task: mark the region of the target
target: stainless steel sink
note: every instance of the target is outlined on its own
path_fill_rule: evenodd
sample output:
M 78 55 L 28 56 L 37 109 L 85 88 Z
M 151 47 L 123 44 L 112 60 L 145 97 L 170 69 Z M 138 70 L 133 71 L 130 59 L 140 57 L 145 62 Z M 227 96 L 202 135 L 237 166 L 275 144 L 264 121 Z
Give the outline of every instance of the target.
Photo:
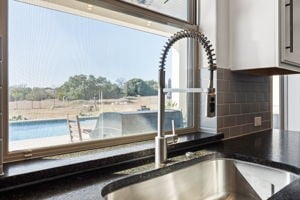
M 248 199 L 267 199 L 287 185 L 299 177 L 295 174 L 285 171 L 256 164 L 230 159 L 216 159 L 214 160 L 203 161 L 188 167 L 142 182 L 133 184 L 114 191 L 105 196 L 105 200 L 208 200 L 223 199 L 232 200 L 236 199 L 241 200 Z

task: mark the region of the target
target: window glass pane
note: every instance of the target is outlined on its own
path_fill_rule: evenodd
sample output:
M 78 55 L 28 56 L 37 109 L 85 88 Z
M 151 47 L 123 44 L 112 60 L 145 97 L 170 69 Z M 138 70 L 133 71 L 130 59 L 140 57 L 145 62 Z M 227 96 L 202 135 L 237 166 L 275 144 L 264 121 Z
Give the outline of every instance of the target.
M 142 7 L 143 7 L 160 13 L 168 15 L 173 17 L 178 18 L 182 20 L 188 21 L 188 12 L 189 4 L 190 0 L 186 1 L 187 0 L 122 0 Z
M 273 99 L 273 128 L 278 129 L 280 128 L 280 104 L 279 99 L 280 99 L 279 95 L 280 91 L 279 89 L 280 87 L 279 76 L 273 76 Z
M 158 65 L 161 50 L 167 38 L 155 34 L 66 13 L 9 0 L 9 151 L 31 148 L 50 146 L 91 140 L 157 132 L 157 87 Z M 167 85 L 174 87 L 187 87 L 187 42 L 184 41 L 175 45 L 169 53 L 166 68 Z M 189 127 L 193 125 L 190 115 L 192 109 L 187 94 L 168 94 L 166 102 L 166 120 L 165 129 L 170 130 L 173 119 L 177 129 Z

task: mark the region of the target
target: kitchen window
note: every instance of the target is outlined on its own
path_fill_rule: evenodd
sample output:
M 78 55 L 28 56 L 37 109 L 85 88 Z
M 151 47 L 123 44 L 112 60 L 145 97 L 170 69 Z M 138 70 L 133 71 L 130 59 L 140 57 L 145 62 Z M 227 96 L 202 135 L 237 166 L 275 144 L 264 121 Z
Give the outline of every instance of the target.
M 4 68 L 4 74 L 8 74 L 8 79 L 4 82 L 7 87 L 2 93 L 4 107 L 3 116 L 3 125 L 5 162 L 77 151 L 145 140 L 154 138 L 157 125 L 157 84 L 158 62 L 162 47 L 170 35 L 178 30 L 186 28 L 195 29 L 195 13 L 196 5 L 195 1 L 189 1 L 180 17 L 169 11 L 178 1 L 166 1 L 158 11 L 152 8 L 158 8 L 157 0 L 149 1 L 149 7 L 138 1 L 134 2 L 110 1 L 54 1 L 8 0 L 8 18 L 7 22 L 8 42 L 8 64 Z M 167 63 L 167 86 L 172 87 L 194 87 L 196 83 L 195 78 L 196 71 L 193 53 L 195 46 L 191 41 L 186 40 L 177 43 L 171 51 Z M 178 133 L 183 133 L 193 131 L 197 128 L 195 120 L 195 104 L 197 96 L 183 93 L 168 93 L 166 97 L 166 120 L 165 129 L 171 131 L 172 120 Z
M 123 0 L 123 1 L 131 3 L 135 5 L 149 9 L 160 13 L 163 14 L 171 16 L 181 20 L 188 21 L 189 17 L 190 6 L 192 6 L 193 1 L 172 0 L 171 0 Z
M 273 98 L 272 96 L 273 104 L 273 128 L 278 129 L 280 129 L 281 125 L 281 119 L 280 98 L 280 81 L 281 77 L 279 76 L 273 76 L 272 79 L 272 91 Z

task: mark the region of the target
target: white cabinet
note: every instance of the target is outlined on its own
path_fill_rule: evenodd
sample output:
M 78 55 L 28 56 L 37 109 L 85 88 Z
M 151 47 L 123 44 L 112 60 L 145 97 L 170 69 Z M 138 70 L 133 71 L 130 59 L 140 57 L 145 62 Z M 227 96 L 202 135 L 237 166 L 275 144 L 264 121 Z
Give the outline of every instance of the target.
M 300 67 L 300 0 L 283 0 L 280 2 L 281 10 L 280 8 L 281 16 L 281 60 L 283 63 L 292 64 Z
M 294 53 L 290 53 L 289 49 L 285 49 L 286 43 L 290 41 L 290 38 L 285 39 L 283 42 L 279 42 L 288 34 L 289 28 L 287 23 L 281 23 L 281 14 L 284 14 L 284 22 L 287 21 L 289 9 L 285 5 L 285 0 L 229 0 L 228 17 L 229 33 L 228 31 L 229 49 L 229 61 L 228 63 L 231 70 L 247 70 L 251 72 L 259 71 L 265 74 L 275 74 L 300 72 L 300 67 L 295 66 L 300 64 L 300 0 L 294 0 Z M 285 30 L 285 36 L 281 36 L 281 28 Z
M 277 25 L 274 19 L 276 14 L 274 11 L 276 6 L 273 0 L 230 0 L 229 13 L 229 22 L 230 30 L 229 35 L 230 47 L 231 69 L 235 70 L 240 69 L 247 69 L 259 67 L 270 67 L 276 65 L 276 52 L 278 51 L 276 43 L 277 43 L 277 33 L 274 31 Z

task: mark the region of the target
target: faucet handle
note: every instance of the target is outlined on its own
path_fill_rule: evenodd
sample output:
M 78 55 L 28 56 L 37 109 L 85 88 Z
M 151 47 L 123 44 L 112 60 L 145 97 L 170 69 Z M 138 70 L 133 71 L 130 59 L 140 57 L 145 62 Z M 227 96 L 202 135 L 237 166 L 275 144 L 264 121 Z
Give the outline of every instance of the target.
M 177 143 L 178 139 L 178 136 L 177 135 L 169 134 L 170 135 L 166 135 L 164 136 L 167 142 L 167 144 L 173 144 Z
M 171 120 L 172 126 L 172 135 L 175 136 L 176 135 L 175 128 L 175 121 L 173 120 Z
M 178 137 L 175 131 L 175 124 L 174 120 L 171 121 L 172 125 L 172 134 L 166 135 L 164 136 L 168 144 L 177 143 L 178 139 Z

